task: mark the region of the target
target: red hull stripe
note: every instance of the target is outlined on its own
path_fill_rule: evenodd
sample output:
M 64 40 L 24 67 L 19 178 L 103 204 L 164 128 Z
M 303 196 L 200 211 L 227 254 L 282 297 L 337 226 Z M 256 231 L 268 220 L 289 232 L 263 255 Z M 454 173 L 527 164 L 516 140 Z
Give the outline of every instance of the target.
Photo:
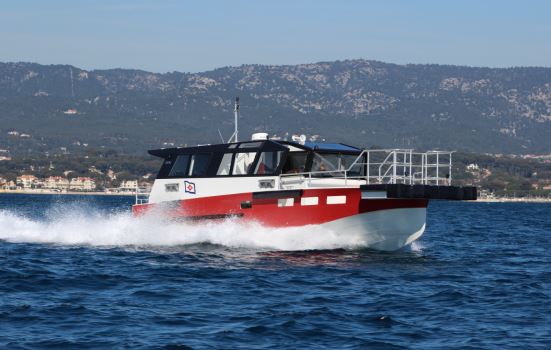
M 282 196 L 276 195 L 274 190 L 270 195 L 264 197 L 251 193 L 245 193 L 189 199 L 174 202 L 169 205 L 165 203 L 137 205 L 133 206 L 133 213 L 137 215 L 153 210 L 160 210 L 165 215 L 184 219 L 238 217 L 248 221 L 256 221 L 271 227 L 278 227 L 301 226 L 313 224 L 320 224 L 363 213 L 381 210 L 404 208 L 426 208 L 428 201 L 424 199 L 361 199 L 361 189 L 355 188 L 338 189 L 310 189 L 302 191 L 302 197 L 293 197 L 294 193 L 285 195 L 286 191 L 282 191 Z M 327 196 L 346 196 L 346 204 L 327 204 Z M 301 205 L 301 199 L 309 197 L 317 198 L 317 204 Z

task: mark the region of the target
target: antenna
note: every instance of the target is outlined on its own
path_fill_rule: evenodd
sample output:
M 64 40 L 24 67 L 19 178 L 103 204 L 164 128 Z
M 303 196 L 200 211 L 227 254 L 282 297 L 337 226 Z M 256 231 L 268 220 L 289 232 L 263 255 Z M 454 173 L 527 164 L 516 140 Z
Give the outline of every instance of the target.
M 218 129 L 218 131 L 220 138 L 223 144 L 224 143 L 225 143 L 224 139 L 221 132 L 220 133 L 220 129 Z
M 238 142 L 238 127 L 239 107 L 239 97 L 236 97 L 235 101 L 234 110 L 234 119 L 235 117 L 234 126 L 234 132 L 228 141 L 229 142 Z
M 239 97 L 236 97 L 234 109 L 235 125 L 235 132 L 234 130 L 235 138 L 234 142 L 238 142 L 238 126 L 239 108 Z

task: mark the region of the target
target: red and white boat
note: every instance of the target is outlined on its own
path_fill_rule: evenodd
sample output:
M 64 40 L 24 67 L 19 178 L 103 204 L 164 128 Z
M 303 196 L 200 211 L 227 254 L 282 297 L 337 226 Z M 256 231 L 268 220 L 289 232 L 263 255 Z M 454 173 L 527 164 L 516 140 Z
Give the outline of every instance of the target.
M 287 227 L 308 226 L 314 236 L 317 228 L 329 229 L 339 235 L 353 236 L 368 247 L 381 250 L 396 250 L 413 242 L 423 234 L 426 226 L 426 211 L 429 199 L 476 200 L 476 188 L 451 186 L 451 164 L 452 152 L 435 151 L 423 152 L 400 149 L 379 150 L 358 148 L 343 144 L 307 142 L 303 136 L 292 141 L 270 140 L 265 132 L 254 134 L 251 141 L 237 142 L 237 127 L 233 137 L 235 142 L 204 146 L 150 150 L 150 154 L 165 159 L 147 198 L 139 193 L 132 211 L 136 215 L 153 212 L 184 220 L 215 220 L 230 218 L 257 222 L 268 227 Z

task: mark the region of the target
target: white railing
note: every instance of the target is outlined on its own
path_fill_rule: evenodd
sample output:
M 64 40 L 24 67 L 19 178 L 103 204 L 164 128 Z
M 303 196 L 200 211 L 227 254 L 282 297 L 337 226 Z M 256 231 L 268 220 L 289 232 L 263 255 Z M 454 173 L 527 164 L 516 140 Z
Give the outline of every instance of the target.
M 368 184 L 404 184 L 447 185 L 451 185 L 452 178 L 451 174 L 452 166 L 452 152 L 446 151 L 439 151 L 417 152 L 411 149 L 364 149 L 348 168 L 340 170 L 319 171 L 285 174 L 280 175 L 280 188 L 289 185 L 305 185 L 309 186 L 318 182 L 325 182 L 329 179 L 344 179 L 344 184 L 348 186 L 349 180 L 360 180 Z
M 149 201 L 150 188 L 144 188 L 136 187 L 135 192 L 135 204 L 147 204 Z

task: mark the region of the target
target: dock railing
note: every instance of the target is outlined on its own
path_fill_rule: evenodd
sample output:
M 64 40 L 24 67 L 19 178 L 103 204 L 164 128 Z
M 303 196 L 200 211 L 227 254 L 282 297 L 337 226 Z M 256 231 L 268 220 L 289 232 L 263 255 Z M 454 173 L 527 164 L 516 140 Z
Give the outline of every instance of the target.
M 451 185 L 452 156 L 453 152 L 447 151 L 439 151 L 417 152 L 412 149 L 365 149 L 357 157 L 354 162 L 346 168 L 335 170 L 285 174 L 280 175 L 280 182 L 281 186 L 293 184 L 311 185 L 329 179 L 344 179 L 347 186 L 349 180 L 363 180 L 367 184 L 418 184 L 442 186 L 447 186 Z

